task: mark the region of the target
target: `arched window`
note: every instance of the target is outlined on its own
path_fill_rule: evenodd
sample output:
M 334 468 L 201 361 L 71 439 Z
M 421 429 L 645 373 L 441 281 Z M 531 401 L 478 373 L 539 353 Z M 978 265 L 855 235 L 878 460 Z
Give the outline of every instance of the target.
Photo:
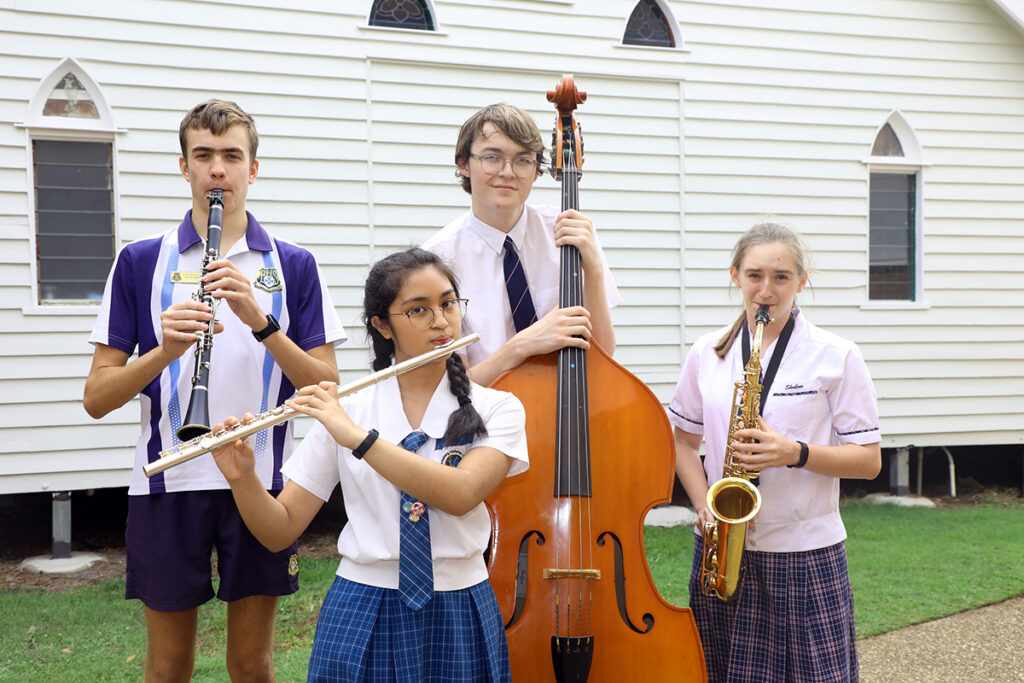
M 635 6 L 627 22 L 622 41 L 625 45 L 634 45 L 664 47 L 676 47 L 676 42 L 674 26 L 676 25 L 669 9 L 657 0 L 640 0 Z
M 33 287 L 37 305 L 97 303 L 101 300 L 106 279 L 115 255 L 115 153 L 113 144 L 116 131 L 110 111 L 98 86 L 74 59 L 66 58 L 42 81 L 28 107 L 25 124 L 32 162 L 29 170 L 34 231 Z
M 920 209 L 922 160 L 920 147 L 912 128 L 900 113 L 894 111 L 877 130 L 872 145 L 870 158 L 866 162 L 869 167 L 869 259 L 868 300 L 873 301 L 918 301 L 921 297 L 921 230 Z
M 373 26 L 432 31 L 436 29 L 432 11 L 426 0 L 374 0 L 370 13 L 368 23 Z

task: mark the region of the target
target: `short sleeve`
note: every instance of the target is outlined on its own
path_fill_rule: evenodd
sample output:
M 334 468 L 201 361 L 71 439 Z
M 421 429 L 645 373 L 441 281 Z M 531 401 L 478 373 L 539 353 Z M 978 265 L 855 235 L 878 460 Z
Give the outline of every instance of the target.
M 101 307 L 89 339 L 90 343 L 98 343 L 116 348 L 128 354 L 133 354 L 138 343 L 137 309 L 134 264 L 130 250 L 126 247 L 118 255 L 108 277 Z
M 283 240 L 276 241 L 287 284 L 287 303 L 289 311 L 289 323 L 287 334 L 303 351 L 328 343 L 338 345 L 347 340 L 322 273 L 312 254 L 306 250 Z
M 526 471 L 529 467 L 529 461 L 525 425 L 525 410 L 519 399 L 510 393 L 492 390 L 498 397 L 485 420 L 487 435 L 473 443 L 472 448 L 481 447 L 494 448 L 514 460 L 507 476 L 512 476 Z
M 289 479 L 325 502 L 329 500 L 334 489 L 340 481 L 339 464 L 339 445 L 321 423 L 316 422 L 296 450 L 281 468 L 281 472 Z
M 700 435 L 704 435 L 703 410 L 703 401 L 699 385 L 699 374 L 700 362 L 698 348 L 695 346 L 688 355 L 669 406 L 669 419 L 673 425 L 686 432 Z
M 857 347 L 853 346 L 845 356 L 843 373 L 837 385 L 828 395 L 833 418 L 833 427 L 840 443 L 868 444 L 880 442 L 880 435 L 876 393 L 867 367 Z

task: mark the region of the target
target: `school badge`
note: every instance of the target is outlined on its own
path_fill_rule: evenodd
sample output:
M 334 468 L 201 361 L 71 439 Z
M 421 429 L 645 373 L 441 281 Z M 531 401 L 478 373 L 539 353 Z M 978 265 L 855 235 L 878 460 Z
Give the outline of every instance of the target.
M 297 554 L 292 554 L 289 559 L 288 567 L 288 571 L 289 575 L 294 576 L 298 574 L 299 570 L 299 565 L 298 561 Z
M 275 267 L 262 267 L 259 271 L 256 278 L 253 283 L 256 288 L 269 293 L 277 293 L 282 291 L 282 284 Z
M 442 464 L 456 468 L 461 461 L 463 454 L 457 450 L 452 450 L 445 454 L 442 459 Z

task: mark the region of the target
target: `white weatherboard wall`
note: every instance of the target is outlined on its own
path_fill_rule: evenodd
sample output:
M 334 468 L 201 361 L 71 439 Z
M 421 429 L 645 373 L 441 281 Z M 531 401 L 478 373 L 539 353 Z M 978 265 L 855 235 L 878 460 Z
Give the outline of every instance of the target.
M 568 72 L 590 97 L 577 111 L 586 143 L 580 207 L 594 219 L 626 303 L 615 311 L 618 359 L 668 400 L 689 343 L 734 318 L 739 302 L 725 272 L 732 243 L 761 214 L 775 214 L 807 235 L 817 269 L 802 302 L 812 320 L 860 343 L 878 385 L 886 446 L 1020 443 L 1024 276 L 1021 272 L 1024 156 L 1024 36 L 986 0 L 874 0 L 870 2 L 671 2 L 685 50 L 618 46 L 632 1 L 508 0 L 435 2 L 437 33 L 366 27 L 369 2 L 313 0 L 293 5 L 267 0 L 88 3 L 0 0 L 0 370 L 0 493 L 125 485 L 138 425 L 137 401 L 96 422 L 85 414 L 80 400 L 92 350 L 86 341 L 94 316 L 85 308 L 40 312 L 32 303 L 28 157 L 23 120 L 40 81 L 69 55 L 97 82 L 121 132 L 116 135 L 118 240 L 122 244 L 175 226 L 188 207 L 188 187 L 178 172 L 177 125 L 186 109 L 211 96 L 233 99 L 256 117 L 260 135 L 260 178 L 250 191 L 250 208 L 270 229 L 315 251 L 351 339 L 337 354 L 345 380 L 366 373 L 367 355 L 357 317 L 367 264 L 394 249 L 416 244 L 469 206 L 454 177 L 453 147 L 460 122 L 484 104 L 507 100 L 530 110 L 547 137 L 556 112 L 543 96 Z M 923 207 L 924 305 L 888 308 L 867 305 L 867 160 L 875 131 L 895 109 L 914 127 L 925 158 Z M 536 183 L 533 201 L 558 203 L 557 184 L 547 176 Z
M 1024 275 L 1022 271 L 1024 196 L 1024 56 L 1020 34 L 986 3 L 924 0 L 917 2 L 814 3 L 792 2 L 682 3 L 677 11 L 693 57 L 686 79 L 686 199 L 685 310 L 687 343 L 733 316 L 722 270 L 737 231 L 761 214 L 776 215 L 806 235 L 817 270 L 800 300 L 811 320 L 859 343 L 870 367 L 879 394 L 884 446 L 1021 443 L 1024 408 L 1020 380 L 1024 372 Z M 895 109 L 914 127 L 928 165 L 923 170 L 923 303 L 888 307 L 866 303 L 868 159 L 876 130 Z

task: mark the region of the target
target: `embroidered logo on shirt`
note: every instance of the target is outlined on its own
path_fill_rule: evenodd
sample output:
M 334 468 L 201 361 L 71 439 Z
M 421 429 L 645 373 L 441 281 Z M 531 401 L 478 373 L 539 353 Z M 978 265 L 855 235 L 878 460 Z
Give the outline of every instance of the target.
M 199 272 L 177 271 L 172 271 L 169 278 L 171 283 L 180 284 L 196 284 L 200 281 L 201 273 Z
M 256 288 L 269 293 L 276 293 L 282 291 L 282 284 L 275 267 L 264 267 L 259 270 L 256 278 L 253 283 Z
M 463 457 L 463 453 L 457 450 L 452 450 L 445 454 L 441 460 L 442 464 L 453 467 L 457 467 Z

